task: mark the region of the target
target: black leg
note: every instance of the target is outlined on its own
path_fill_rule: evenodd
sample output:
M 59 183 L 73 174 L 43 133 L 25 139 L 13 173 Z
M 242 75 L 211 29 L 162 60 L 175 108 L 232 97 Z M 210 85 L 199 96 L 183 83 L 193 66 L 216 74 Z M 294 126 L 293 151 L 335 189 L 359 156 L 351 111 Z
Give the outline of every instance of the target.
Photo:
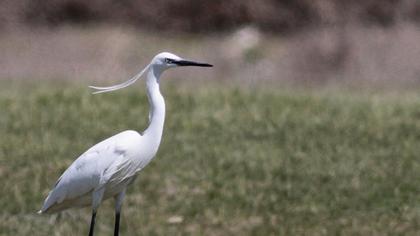
M 114 235 L 114 236 L 118 236 L 119 235 L 119 231 L 120 217 L 120 212 L 116 212 L 115 219 Z
M 96 215 L 96 211 L 93 211 L 92 214 L 90 228 L 89 232 L 89 236 L 93 236 L 95 221 Z
M 116 201 L 115 210 L 115 223 L 114 232 L 114 236 L 118 236 L 119 234 L 120 216 L 122 205 L 123 200 L 125 195 L 125 188 L 124 190 L 114 197 Z

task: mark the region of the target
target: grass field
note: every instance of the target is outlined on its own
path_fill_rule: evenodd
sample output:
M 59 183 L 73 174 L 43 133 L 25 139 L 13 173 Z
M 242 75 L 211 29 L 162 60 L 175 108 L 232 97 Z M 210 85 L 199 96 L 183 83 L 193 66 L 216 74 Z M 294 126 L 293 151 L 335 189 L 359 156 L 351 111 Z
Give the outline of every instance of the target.
M 122 213 L 122 235 L 420 235 L 420 93 L 317 91 L 312 89 L 240 88 L 233 86 L 211 86 L 192 89 L 166 84 L 161 88 L 166 98 L 167 114 L 163 140 L 157 157 L 141 172 L 139 177 L 129 190 Z M 74 84 L 36 85 L 7 85 L 3 83 L 0 89 L 0 178 L 2 188 L 0 203 L 0 235 L 86 235 L 90 217 L 90 209 L 70 210 L 59 215 L 41 216 L 36 214 L 49 190 L 59 176 L 74 159 L 93 144 L 122 130 L 131 129 L 142 131 L 147 126 L 148 106 L 143 85 L 110 94 L 92 96 L 84 86 Z M 111 235 L 113 231 L 113 201 L 106 201 L 98 211 L 97 235 Z

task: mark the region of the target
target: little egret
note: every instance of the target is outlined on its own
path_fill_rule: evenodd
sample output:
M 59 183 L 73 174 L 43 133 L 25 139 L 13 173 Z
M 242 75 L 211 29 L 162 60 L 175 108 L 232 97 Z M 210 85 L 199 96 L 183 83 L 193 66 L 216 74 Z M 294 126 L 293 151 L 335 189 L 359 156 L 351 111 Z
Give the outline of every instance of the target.
M 127 186 L 133 182 L 137 173 L 143 169 L 153 158 L 157 152 L 162 137 L 165 115 L 165 104 L 164 99 L 160 92 L 159 83 L 161 74 L 167 69 L 179 66 L 213 67 L 209 64 L 185 60 L 171 53 L 164 52 L 157 55 L 152 59 L 151 63 L 138 74 L 126 82 L 111 87 L 101 87 L 89 86 L 97 91 L 93 93 L 100 93 L 112 91 L 127 87 L 134 83 L 145 73 L 147 74 L 147 91 L 150 107 L 148 128 L 141 134 L 135 131 L 130 130 L 119 133 L 93 146 L 75 160 L 61 176 L 45 200 L 42 209 L 37 213 L 55 213 L 73 207 L 83 207 L 91 205 L 92 212 L 89 235 L 93 235 L 97 209 L 102 201 L 111 197 L 115 198 L 115 220 L 114 235 L 118 235 L 121 209 Z

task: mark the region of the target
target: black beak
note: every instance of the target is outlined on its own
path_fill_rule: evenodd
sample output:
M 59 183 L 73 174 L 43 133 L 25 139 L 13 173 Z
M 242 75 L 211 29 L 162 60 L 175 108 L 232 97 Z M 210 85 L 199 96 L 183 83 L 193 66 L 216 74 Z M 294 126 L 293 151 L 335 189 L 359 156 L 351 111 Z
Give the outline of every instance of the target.
M 178 65 L 179 66 L 190 66 L 207 67 L 212 67 L 214 66 L 210 64 L 197 62 L 185 60 L 180 60 L 176 61 L 173 61 L 173 63 Z

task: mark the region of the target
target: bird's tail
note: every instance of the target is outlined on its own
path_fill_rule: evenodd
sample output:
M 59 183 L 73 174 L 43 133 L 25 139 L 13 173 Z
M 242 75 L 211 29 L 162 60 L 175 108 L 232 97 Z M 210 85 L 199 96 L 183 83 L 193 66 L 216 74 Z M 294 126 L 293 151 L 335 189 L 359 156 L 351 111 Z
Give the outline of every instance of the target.
M 46 213 L 46 212 L 50 206 L 50 202 L 49 204 L 48 199 L 49 196 L 48 196 L 44 203 L 42 207 L 37 213 L 38 214 L 42 214 Z
M 49 208 L 53 205 L 54 205 L 56 201 L 55 200 L 54 196 L 53 195 L 53 191 L 50 191 L 50 192 L 44 202 L 42 207 L 41 208 L 37 213 L 39 214 L 43 214 L 48 212 L 49 214 Z

